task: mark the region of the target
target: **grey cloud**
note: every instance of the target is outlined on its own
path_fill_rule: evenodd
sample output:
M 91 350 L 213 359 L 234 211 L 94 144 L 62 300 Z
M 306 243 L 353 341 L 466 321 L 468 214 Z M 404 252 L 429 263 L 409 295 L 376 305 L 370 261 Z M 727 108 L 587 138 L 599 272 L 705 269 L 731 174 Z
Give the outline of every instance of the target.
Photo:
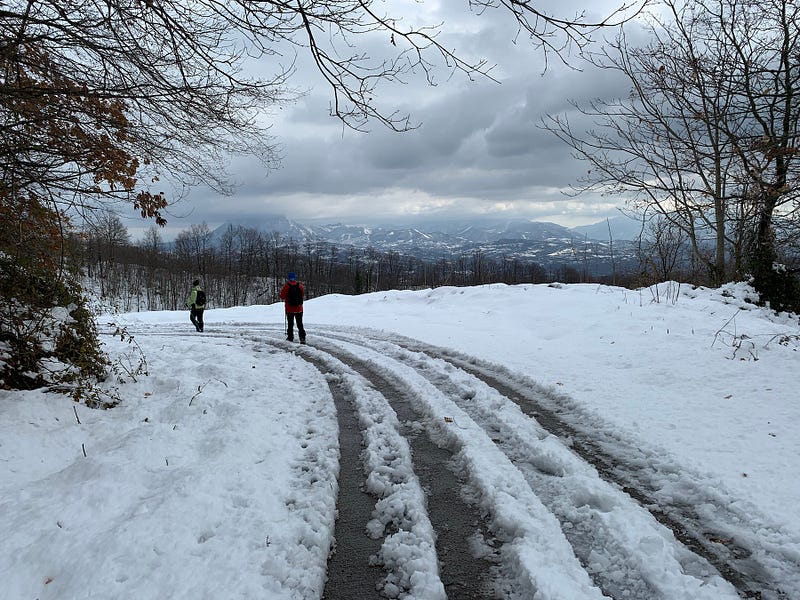
M 391 106 L 422 123 L 418 129 L 398 135 L 376 126 L 368 135 L 350 131 L 328 115 L 329 93 L 313 75 L 304 78 L 316 87 L 307 97 L 277 113 L 272 133 L 282 145 L 284 158 L 280 169 L 268 173 L 251 159 L 232 158 L 232 178 L 239 184 L 235 195 L 224 200 L 204 189 L 193 190 L 189 199 L 194 209 L 187 222 L 221 222 L 232 215 L 257 218 L 258 214 L 284 214 L 292 218 L 326 218 L 364 220 L 365 213 L 388 217 L 404 210 L 433 215 L 448 212 L 487 210 L 504 202 L 521 216 L 537 216 L 584 211 L 588 215 L 593 205 L 609 211 L 609 202 L 591 198 L 577 202 L 558 192 L 576 181 L 585 168 L 555 136 L 541 128 L 541 119 L 548 114 L 574 114 L 568 100 L 626 94 L 625 83 L 591 67 L 579 72 L 552 61 L 543 75 L 543 57 L 524 40 L 514 40 L 515 30 L 507 15 L 499 13 L 479 17 L 467 14 L 462 3 L 439 3 L 442 20 L 459 25 L 458 34 L 449 33 L 441 39 L 471 57 L 484 57 L 498 66 L 494 73 L 501 83 L 480 79 L 469 81 L 457 74 L 448 81 L 446 69 L 440 69 L 435 88 L 413 79 L 407 85 L 389 84 L 378 90 L 383 106 Z M 386 42 L 376 39 L 376 49 Z

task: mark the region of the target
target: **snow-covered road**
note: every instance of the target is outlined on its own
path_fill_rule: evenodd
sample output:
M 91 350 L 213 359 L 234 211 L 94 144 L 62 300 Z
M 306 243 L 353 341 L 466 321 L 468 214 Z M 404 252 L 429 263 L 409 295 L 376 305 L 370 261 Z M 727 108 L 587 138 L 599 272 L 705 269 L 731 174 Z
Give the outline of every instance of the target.
M 284 342 L 281 328 L 248 325 L 223 333 L 207 332 L 204 345 L 243 343 L 267 358 L 278 352 L 296 355 L 310 372 L 293 371 L 303 381 L 319 370 L 330 385 L 343 389 L 336 411 L 355 411 L 364 452 L 349 453 L 361 459 L 355 469 L 364 475 L 358 486 L 372 497 L 371 512 L 359 523 L 346 519 L 359 535 L 378 540 L 377 573 L 374 555 L 361 564 L 353 564 L 353 549 L 337 541 L 333 554 L 349 556 L 339 577 L 329 572 L 324 598 L 373 598 L 376 584 L 386 596 L 423 599 L 458 598 L 609 598 L 649 600 L 721 600 L 740 597 L 789 598 L 783 590 L 788 582 L 800 589 L 794 557 L 769 544 L 768 525 L 753 523 L 751 515 L 737 514 L 702 477 L 632 445 L 586 415 L 568 399 L 552 395 L 527 378 L 490 363 L 404 338 L 363 329 L 341 328 L 318 331 L 308 346 Z M 460 503 L 447 502 L 435 521 L 430 514 L 432 486 L 424 486 L 416 472 L 417 457 L 414 439 L 423 435 L 448 454 L 428 480 L 454 474 Z M 486 568 L 458 568 L 465 560 L 465 550 L 437 552 L 437 526 L 448 531 L 469 510 L 483 520 L 470 531 L 459 530 L 470 558 L 481 557 Z M 299 489 L 312 471 L 311 484 L 335 477 L 308 467 L 292 487 Z M 342 489 L 336 510 L 340 520 L 352 506 Z M 332 392 L 316 402 L 331 402 L 336 392 Z M 176 335 L 160 328 L 155 337 Z M 459 578 L 442 576 L 452 570 L 461 573 Z M 133 332 L 140 340 L 150 332 Z
M 414 410 L 414 417 L 401 428 L 413 432 L 423 430 L 437 445 L 448 449 L 455 458 L 448 466 L 464 479 L 463 495 L 479 507 L 491 537 L 483 541 L 492 551 L 497 589 L 504 590 L 502 597 L 532 598 L 538 591 L 546 597 L 591 598 L 593 584 L 599 596 L 635 599 L 690 599 L 736 597 L 730 584 L 744 597 L 784 597 L 780 587 L 798 571 L 792 558 L 759 541 L 766 534 L 760 524 L 758 535 L 749 535 L 742 523 L 752 524 L 749 514 L 737 514 L 691 473 L 630 445 L 610 431 L 602 431 L 566 399 L 551 396 L 532 381 L 499 367 L 409 340 L 363 331 L 323 332 L 314 349 L 300 348 L 299 356 L 325 353 L 358 372 L 377 390 L 376 379 L 390 379 Z M 357 406 L 361 423 L 392 418 L 397 410 L 391 401 L 388 405 Z M 367 476 L 392 466 L 398 444 L 377 444 L 387 455 L 368 466 Z M 415 455 L 405 458 L 409 471 L 401 480 L 413 480 Z M 430 592 L 408 587 L 411 594 L 423 598 L 433 597 Z M 450 560 L 449 553 L 438 562 Z
M 211 599 L 329 600 L 390 597 L 414 600 L 506 598 L 513 600 L 712 600 L 800 598 L 800 548 L 792 519 L 780 519 L 720 485 L 716 476 L 650 444 L 554 386 L 542 386 L 537 363 L 520 370 L 520 344 L 513 359 L 494 351 L 495 360 L 387 331 L 345 324 L 313 326 L 307 345 L 286 342 L 281 321 L 261 318 L 262 307 L 208 317 L 205 334 L 192 333 L 182 313 L 129 315 L 123 323 L 135 341 L 104 330 L 107 346 L 127 380 L 117 384 L 122 403 L 110 411 L 90 410 L 53 394 L 0 392 L 0 536 L 4 541 L 0 565 L 4 598 Z M 710 374 L 719 352 L 693 331 L 691 336 L 668 338 L 697 344 L 697 369 Z M 794 332 L 756 364 L 795 365 Z M 774 409 L 795 410 L 775 371 L 770 371 L 771 398 L 787 398 Z M 606 365 L 585 363 L 589 372 L 616 377 L 622 395 L 626 380 Z M 722 358 L 713 368 L 737 373 L 750 365 Z M 575 353 L 575 370 L 593 356 L 592 341 L 586 337 L 586 353 Z M 770 418 L 768 442 L 789 427 Z M 648 390 L 652 404 L 667 387 L 662 381 Z M 717 445 L 725 442 L 724 436 L 699 427 Z M 773 321 L 755 320 L 746 327 L 768 328 Z M 588 382 L 586 390 L 608 390 L 601 382 Z M 775 452 L 771 459 L 784 461 L 792 452 Z M 147 376 L 136 374 L 141 357 Z M 730 404 L 731 424 L 738 415 Z

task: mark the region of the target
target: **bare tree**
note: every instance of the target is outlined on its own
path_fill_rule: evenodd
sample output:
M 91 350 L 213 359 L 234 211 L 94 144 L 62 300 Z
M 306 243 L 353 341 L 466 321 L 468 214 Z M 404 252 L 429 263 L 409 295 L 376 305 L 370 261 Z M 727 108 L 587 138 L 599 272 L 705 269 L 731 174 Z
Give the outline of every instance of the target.
M 758 283 L 769 278 L 775 258 L 774 219 L 782 208 L 787 215 L 796 208 L 798 118 L 800 114 L 798 70 L 793 61 L 800 50 L 799 6 L 788 0 L 692 0 L 685 2 L 666 0 L 669 17 L 653 18 L 649 27 L 651 42 L 641 47 L 631 47 L 623 34 L 594 61 L 601 66 L 624 74 L 632 85 L 628 97 L 610 101 L 598 100 L 578 109 L 594 120 L 597 127 L 586 135 L 575 131 L 566 117 L 552 116 L 545 125 L 593 165 L 584 182 L 585 187 L 629 195 L 633 207 L 643 212 L 655 212 L 686 234 L 697 259 L 706 266 L 714 284 L 736 274 L 726 260 L 733 255 L 733 266 L 740 268 L 748 239 L 749 268 L 755 273 L 757 286 L 769 296 L 768 285 Z
M 106 210 L 98 213 L 92 214 L 90 219 L 87 223 L 86 230 L 88 237 L 96 242 L 104 256 L 110 260 L 115 260 L 114 254 L 117 248 L 130 244 L 130 235 L 126 227 L 119 216 L 110 210 Z
M 146 250 L 146 252 L 156 258 L 163 248 L 163 238 L 159 230 L 156 226 L 151 226 L 145 233 L 140 244 L 142 248 Z
M 681 271 L 682 261 L 687 255 L 685 247 L 688 237 L 681 228 L 666 219 L 654 218 L 649 221 L 643 235 L 640 236 L 638 249 L 640 262 L 643 267 L 646 285 L 669 280 L 678 280 L 686 273 Z
M 210 231 L 206 223 L 199 224 L 193 224 L 189 230 L 183 231 L 176 237 L 175 242 L 176 253 L 183 262 L 185 268 L 191 272 L 193 277 L 205 278 L 208 271 L 207 267 L 209 260 L 209 256 L 212 251 L 210 240 Z
M 106 210 L 91 214 L 84 228 L 90 264 L 97 268 L 99 277 L 101 295 L 106 295 L 113 292 L 115 295 L 121 282 L 112 274 L 119 262 L 119 251 L 130 243 L 130 236 L 127 229 L 118 215 L 110 210 Z
M 719 129 L 720 115 L 725 114 L 727 97 L 720 88 L 725 74 L 704 72 L 703 65 L 715 61 L 711 56 L 699 58 L 694 38 L 704 21 L 696 16 L 683 13 L 676 2 L 669 0 L 664 4 L 673 12 L 671 21 L 654 18 L 648 29 L 652 42 L 642 47 L 631 47 L 623 33 L 593 61 L 603 68 L 620 72 L 631 82 L 631 91 L 627 97 L 610 100 L 597 100 L 578 110 L 595 121 L 595 128 L 587 134 L 575 131 L 566 117 L 551 116 L 546 126 L 593 165 L 585 180 L 586 188 L 601 189 L 629 196 L 631 206 L 640 213 L 655 212 L 686 234 L 698 255 L 710 232 L 718 232 L 714 260 L 707 266 L 719 281 L 725 278 L 725 209 L 728 198 L 726 184 L 733 159 L 730 144 Z
M 776 219 L 786 220 L 795 217 L 800 203 L 800 73 L 797 60 L 800 53 L 800 6 L 791 0 L 771 0 L 740 5 L 731 0 L 715 14 L 715 24 L 720 40 L 731 47 L 739 68 L 731 85 L 738 92 L 739 106 L 745 117 L 745 128 L 725 132 L 733 138 L 735 154 L 742 166 L 739 173 L 745 192 L 742 197 L 753 205 L 754 225 L 751 243 L 748 253 L 755 286 L 775 309 L 791 308 L 800 311 L 800 285 L 795 277 L 779 264 Z

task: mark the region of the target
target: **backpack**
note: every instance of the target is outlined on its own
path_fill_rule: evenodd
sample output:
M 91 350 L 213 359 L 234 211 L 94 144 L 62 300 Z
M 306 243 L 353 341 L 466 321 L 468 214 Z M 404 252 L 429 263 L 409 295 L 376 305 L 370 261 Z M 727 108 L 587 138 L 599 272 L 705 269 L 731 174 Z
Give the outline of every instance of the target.
M 206 293 L 202 289 L 198 289 L 196 295 L 195 306 L 200 307 L 205 306 L 206 302 Z
M 287 295 L 287 304 L 291 306 L 302 306 L 303 302 L 303 292 L 299 284 L 290 284 Z

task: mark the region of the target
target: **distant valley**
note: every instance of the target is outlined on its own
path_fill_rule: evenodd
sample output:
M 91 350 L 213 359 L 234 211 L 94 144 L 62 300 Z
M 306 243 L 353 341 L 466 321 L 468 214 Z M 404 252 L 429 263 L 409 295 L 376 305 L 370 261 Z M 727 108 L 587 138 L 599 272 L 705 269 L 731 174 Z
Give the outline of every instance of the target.
M 490 219 L 430 222 L 419 226 L 397 225 L 368 226 L 340 224 L 311 225 L 298 223 L 283 216 L 269 216 L 257 221 L 249 220 L 245 222 L 229 221 L 212 231 L 212 240 L 220 240 L 230 228 L 242 226 L 299 243 L 329 244 L 343 251 L 349 247 L 410 256 L 426 261 L 451 260 L 479 255 L 491 260 L 513 260 L 536 263 L 550 269 L 562 265 L 570 266 L 595 276 L 602 276 L 617 272 L 629 271 L 637 264 L 635 239 L 638 235 L 640 224 L 628 218 L 620 217 L 588 226 L 568 228 L 552 223 L 527 220 L 508 220 Z

